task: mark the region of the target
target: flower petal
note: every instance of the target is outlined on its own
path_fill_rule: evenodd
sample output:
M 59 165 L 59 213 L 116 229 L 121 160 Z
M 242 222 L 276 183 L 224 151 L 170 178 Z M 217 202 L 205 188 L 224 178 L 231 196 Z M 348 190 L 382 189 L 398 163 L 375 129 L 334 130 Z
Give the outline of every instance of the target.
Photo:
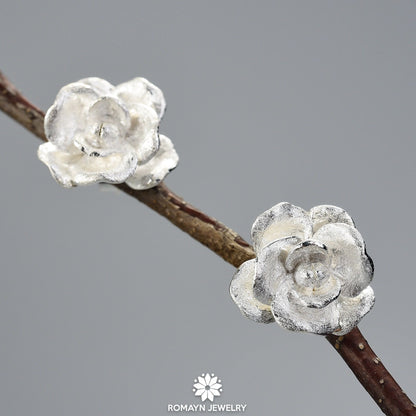
M 112 84 L 105 80 L 97 77 L 90 77 L 79 80 L 78 83 L 81 83 L 90 87 L 100 96 L 105 96 L 113 94 L 114 90 L 114 86 Z
M 281 202 L 263 213 L 257 218 L 252 227 L 251 234 L 255 251 L 258 252 L 265 246 L 271 242 L 280 239 L 292 236 L 296 236 L 302 240 L 312 237 L 312 223 L 308 213 L 301 208 L 286 202 Z
M 158 131 L 159 119 L 152 107 L 142 104 L 137 104 L 130 106 L 129 111 L 131 119 L 131 125 L 127 139 L 131 145 L 135 148 L 138 156 L 139 164 L 145 164 L 150 158 L 154 156 L 158 150 L 160 145 Z
M 206 389 L 201 396 L 201 399 L 203 402 L 207 400 L 208 396 L 208 392 Z
M 207 390 L 207 396 L 210 401 L 213 402 L 214 398 L 214 396 L 211 390 Z
M 300 298 L 294 287 L 293 281 L 289 276 L 279 287 L 272 305 L 272 310 L 276 321 L 283 327 L 289 330 L 296 331 L 301 331 L 319 334 L 330 334 L 339 328 L 339 313 L 337 307 L 337 301 L 332 302 L 327 306 L 320 309 L 308 307 Z
M 211 390 L 217 390 L 221 388 L 222 386 L 222 384 L 216 383 L 212 385 L 211 386 Z
M 144 78 L 139 77 L 127 82 L 121 84 L 115 87 L 115 93 L 125 102 L 130 106 L 133 106 L 137 104 L 144 104 L 152 107 L 157 113 L 159 120 L 162 118 L 166 107 L 166 103 L 162 91 L 156 86 Z
M 325 245 L 315 240 L 308 240 L 296 245 L 288 255 L 285 262 L 285 266 L 288 271 L 293 273 L 296 290 L 301 300 L 307 307 L 321 308 L 327 305 L 339 296 L 341 289 L 341 282 L 336 277 L 332 275 L 329 266 L 329 259 L 328 251 Z
M 310 210 L 310 216 L 313 223 L 313 233 L 317 232 L 318 229 L 327 224 L 332 223 L 344 223 L 353 227 L 355 226 L 353 220 L 345 210 L 341 208 L 335 206 L 329 205 L 321 205 L 315 207 Z
M 199 383 L 201 383 L 204 387 L 204 389 L 206 385 L 205 380 L 203 377 L 199 376 L 198 379 Z
M 299 244 L 294 247 L 286 257 L 285 266 L 289 272 L 293 272 L 300 263 L 305 264 L 317 262 L 326 262 L 328 259 L 328 255 L 327 248 L 323 244 L 318 241 L 312 240 L 306 240 Z
M 46 114 L 44 123 L 46 136 L 48 140 L 63 150 L 72 144 L 73 137 L 78 133 L 84 131 L 87 123 L 87 113 L 89 108 L 99 97 L 96 91 L 91 87 L 82 83 L 71 83 L 61 89 L 58 94 L 54 103 L 49 109 Z
M 200 396 L 206 391 L 205 388 L 201 388 L 203 389 L 199 389 L 195 392 L 195 396 Z
M 155 156 L 146 163 L 142 165 L 138 165 L 134 173 L 126 182 L 131 188 L 141 190 L 150 188 L 155 186 L 161 182 L 169 172 L 173 170 L 177 165 L 179 158 L 170 139 L 160 134 L 160 147 Z
M 375 298 L 373 290 L 369 285 L 367 288 L 362 291 L 359 295 L 353 298 L 344 297 L 340 297 L 338 303 L 340 318 L 340 330 L 333 333 L 336 335 L 343 335 L 351 331 L 358 323 L 372 308 L 375 302 Z
M 296 290 L 300 300 L 302 302 L 307 306 L 313 308 L 321 308 L 325 307 L 339 297 L 341 290 L 341 283 L 339 279 L 331 275 L 330 275 L 324 284 L 319 287 L 296 286 Z
M 260 302 L 255 298 L 253 289 L 255 274 L 256 260 L 252 259 L 242 264 L 235 274 L 231 282 L 230 289 L 231 297 L 240 309 L 243 315 L 256 322 L 267 323 L 274 321 L 270 306 L 264 304 Z
M 318 240 L 326 245 L 331 256 L 331 268 L 338 278 L 341 280 L 342 286 L 341 294 L 344 296 L 353 297 L 357 296 L 363 289 L 367 287 L 372 279 L 374 271 L 373 264 L 365 249 L 365 244 L 360 233 L 353 227 L 349 225 L 341 223 L 326 224 L 318 230 L 314 235 L 314 239 Z
M 218 377 L 215 376 L 211 378 L 209 384 L 211 387 L 217 383 Z
M 74 147 L 72 152 L 68 152 L 62 151 L 52 143 L 48 142 L 39 146 L 38 153 L 39 159 L 48 166 L 53 176 L 57 182 L 66 187 L 70 187 L 78 185 L 82 185 L 99 182 L 116 183 L 124 182 L 134 171 L 137 164 L 137 160 L 134 153 L 122 154 L 118 153 L 105 157 L 91 157 L 84 154 Z
M 116 97 L 104 96 L 99 99 L 89 108 L 88 117 L 88 122 L 92 124 L 99 123 L 111 123 L 117 125 L 120 129 L 122 134 L 124 135 L 130 126 L 130 118 L 129 113 L 127 109 L 123 103 Z
M 220 393 L 219 391 L 215 389 L 212 389 L 210 390 L 213 395 L 218 397 L 219 395 L 220 397 Z
M 299 238 L 295 237 L 287 237 L 273 242 L 262 248 L 259 253 L 255 270 L 254 295 L 258 301 L 269 306 L 273 299 L 278 286 L 288 273 L 284 266 L 287 254 L 300 242 Z
M 205 387 L 206 386 L 200 383 L 196 383 L 192 386 L 199 390 L 200 389 L 204 389 Z
M 132 151 L 130 144 L 125 141 L 126 133 L 130 126 L 130 118 L 127 110 L 117 97 L 112 97 L 106 96 L 100 98 L 90 107 L 87 118 L 87 127 L 82 133 L 74 136 L 74 145 L 83 152 L 88 155 L 101 156 L 106 156 L 111 154 L 120 152 L 124 153 Z

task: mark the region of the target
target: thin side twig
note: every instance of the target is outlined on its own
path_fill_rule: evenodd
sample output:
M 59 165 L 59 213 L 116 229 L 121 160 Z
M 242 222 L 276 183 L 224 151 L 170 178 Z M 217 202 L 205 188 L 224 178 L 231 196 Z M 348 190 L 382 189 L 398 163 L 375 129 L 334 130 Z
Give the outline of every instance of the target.
M 124 192 L 142 202 L 154 210 L 236 267 L 240 266 L 245 261 L 256 257 L 252 248 L 242 237 L 218 221 L 192 206 L 176 195 L 163 184 L 145 191 L 136 191 L 124 184 L 115 185 Z M 330 335 L 325 337 L 344 360 L 364 387 L 384 413 L 391 416 L 407 415 L 406 416 L 416 415 L 416 407 L 403 391 L 372 350 L 357 327 L 348 334 L 340 337 Z M 43 128 L 44 113 L 22 96 L 4 75 L 0 71 L 0 109 L 41 139 L 46 140 Z

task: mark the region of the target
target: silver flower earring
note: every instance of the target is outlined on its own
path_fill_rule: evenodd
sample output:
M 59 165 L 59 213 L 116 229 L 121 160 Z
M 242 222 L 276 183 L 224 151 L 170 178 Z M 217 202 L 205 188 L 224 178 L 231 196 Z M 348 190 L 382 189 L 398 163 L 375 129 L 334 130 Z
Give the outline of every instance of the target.
M 39 146 L 38 158 L 49 167 L 51 173 L 58 183 L 66 187 L 99 182 L 114 183 L 126 182 L 132 188 L 141 190 L 153 187 L 162 181 L 167 174 L 177 166 L 178 156 L 170 139 L 158 133 L 159 124 L 163 116 L 166 105 L 162 91 L 144 78 L 136 78 L 128 82 L 115 86 L 100 78 L 87 78 L 65 86 L 60 90 L 54 103 L 47 112 L 45 119 L 45 132 L 48 142 Z
M 257 322 L 269 323 L 275 321 L 286 329 L 321 334 L 344 335 L 353 329 L 374 304 L 374 293 L 369 284 L 372 279 L 374 270 L 372 261 L 366 252 L 364 241 L 355 226 L 352 219 L 343 209 L 328 205 L 317 206 L 306 212 L 301 208 L 285 202 L 277 205 L 259 216 L 252 227 L 252 238 L 257 258 L 243 263 L 237 271 L 231 283 L 230 292 L 233 299 L 245 316 Z

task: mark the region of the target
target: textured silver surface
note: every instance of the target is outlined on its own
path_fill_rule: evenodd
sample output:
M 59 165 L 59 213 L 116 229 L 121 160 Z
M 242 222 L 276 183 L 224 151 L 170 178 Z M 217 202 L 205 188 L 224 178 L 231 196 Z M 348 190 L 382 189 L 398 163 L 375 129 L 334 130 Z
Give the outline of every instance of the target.
M 180 166 L 166 178 L 170 189 L 247 237 L 256 216 L 282 200 L 306 208 L 325 203 L 344 207 L 354 220 L 377 267 L 372 286 L 376 294 L 376 306 L 358 326 L 411 398 L 415 399 L 415 380 L 414 279 L 412 251 L 416 222 L 409 219 L 410 208 L 416 205 L 415 75 L 416 1 L 373 1 L 151 1 L 30 1 L 3 0 L 0 5 L 2 70 L 33 103 L 47 110 L 61 87 L 90 73 L 119 84 L 141 74 L 163 89 L 168 106 L 159 131 L 171 138 L 180 156 Z M 0 113 L 2 138 L 1 173 L 3 179 L 1 239 L 2 243 L 1 316 L 2 339 L 0 415 L 67 416 L 166 415 L 166 403 L 193 401 L 190 383 L 196 374 L 212 370 L 224 380 L 225 392 L 218 403 L 248 403 L 244 416 L 274 415 L 341 416 L 380 416 L 379 410 L 339 358 L 322 339 L 244 320 L 228 293 L 223 293 L 235 270 L 135 200 L 95 186 L 67 192 L 52 181 L 48 169 L 33 156 L 40 143 L 34 136 Z
M 257 258 L 244 263 L 235 274 L 230 287 L 231 296 L 245 316 L 257 322 L 269 323 L 274 320 L 286 329 L 321 334 L 333 334 L 342 335 L 348 333 L 374 305 L 374 294 L 369 284 L 373 276 L 373 264 L 365 249 L 365 244 L 352 219 L 343 209 L 328 205 L 316 206 L 308 212 L 284 201 L 258 216 L 252 228 L 252 236 Z
M 115 87 L 103 79 L 91 77 L 65 86 L 60 90 L 54 103 L 47 113 L 45 119 L 45 132 L 48 139 L 47 143 L 40 145 L 38 152 L 39 159 L 47 165 L 56 181 L 66 187 L 98 182 L 121 183 L 128 179 L 128 185 L 136 189 L 147 189 L 156 185 L 163 180 L 167 173 L 175 168 L 178 162 L 178 157 L 170 140 L 166 137 L 159 139 L 158 128 L 166 106 L 165 100 L 161 90 L 144 78 L 137 78 Z

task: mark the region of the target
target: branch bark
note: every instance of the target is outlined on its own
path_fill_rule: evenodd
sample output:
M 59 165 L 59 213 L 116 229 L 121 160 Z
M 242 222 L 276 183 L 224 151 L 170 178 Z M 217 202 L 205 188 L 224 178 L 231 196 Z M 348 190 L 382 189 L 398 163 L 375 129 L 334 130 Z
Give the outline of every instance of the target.
M 255 257 L 252 247 L 239 235 L 215 219 L 210 217 L 191 205 L 175 194 L 166 186 L 163 183 L 154 188 L 143 191 L 138 191 L 131 188 L 123 183 L 116 186 L 124 192 L 135 198 L 166 218 L 172 223 L 217 254 L 229 263 L 237 267 L 246 261 Z
M 47 140 L 44 131 L 44 113 L 25 98 L 4 75 L 0 70 L 0 109 L 16 121 L 38 137 L 45 141 Z
M 133 190 L 125 184 L 114 185 L 124 192 L 150 207 L 185 232 L 233 265 L 237 268 L 244 262 L 255 257 L 252 247 L 239 235 L 215 219 L 208 216 L 182 199 L 171 191 L 163 183 L 156 187 L 145 191 Z M 416 407 L 390 374 L 370 347 L 357 327 L 345 336 L 338 337 L 331 335 L 325 337 L 348 365 L 360 382 L 384 413 L 391 416 L 409 415 L 416 415 Z M 0 71 L 0 109 L 41 139 L 46 141 L 43 127 L 44 113 L 25 98 Z
M 409 398 L 396 382 L 369 345 L 357 326 L 347 335 L 338 337 L 333 335 L 328 335 L 326 338 L 341 356 L 373 399 L 385 414 L 397 416 L 402 415 L 416 415 L 416 410 L 415 406 Z

